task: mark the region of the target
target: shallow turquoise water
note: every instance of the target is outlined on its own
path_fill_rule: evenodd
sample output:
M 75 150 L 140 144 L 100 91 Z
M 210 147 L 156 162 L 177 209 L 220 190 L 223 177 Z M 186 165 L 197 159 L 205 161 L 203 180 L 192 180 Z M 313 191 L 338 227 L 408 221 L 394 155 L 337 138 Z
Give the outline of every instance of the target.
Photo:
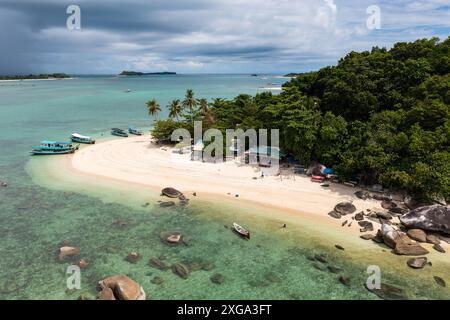
M 0 299 L 75 299 L 82 294 L 95 298 L 97 282 L 104 277 L 119 273 L 127 274 L 143 286 L 151 299 L 371 299 L 377 298 L 364 289 L 365 267 L 377 257 L 362 250 L 356 250 L 357 257 L 335 249 L 333 239 L 329 241 L 313 226 L 306 224 L 283 231 L 278 227 L 284 222 L 282 213 L 275 219 L 269 219 L 255 214 L 257 209 L 243 206 L 238 207 L 210 201 L 194 200 L 188 206 L 162 209 L 157 205 L 158 193 L 151 191 L 142 202 L 149 201 L 149 207 L 141 207 L 141 203 L 132 205 L 123 201 L 111 202 L 90 192 L 79 192 L 84 186 L 78 186 L 72 190 L 51 190 L 34 184 L 26 170 L 29 147 L 43 139 L 66 139 L 72 131 L 99 136 L 112 126 L 125 127 L 130 124 L 148 127 L 150 123 L 143 103 L 154 96 L 163 106 L 171 99 L 181 97 L 187 88 L 193 88 L 198 97 L 232 97 L 242 92 L 253 94 L 268 82 L 282 83 L 285 79 L 273 78 L 267 80 L 239 75 L 211 75 L 207 76 L 174 76 L 139 78 L 94 77 L 63 81 L 39 81 L 15 83 L 0 83 L 0 125 L 1 129 L 0 151 L 0 180 L 7 181 L 9 186 L 0 190 Z M 66 290 L 66 268 L 69 264 L 56 261 L 57 244 L 63 240 L 69 240 L 71 244 L 81 248 L 81 256 L 91 261 L 91 267 L 82 271 L 81 290 Z M 385 279 L 392 283 L 406 287 L 413 298 L 449 298 L 448 292 L 429 283 L 418 280 L 411 282 L 413 275 L 410 271 L 400 274 L 386 265 Z M 186 281 L 168 271 L 161 271 L 149 266 L 147 261 L 152 257 L 160 257 L 169 265 L 176 262 L 192 263 L 213 263 L 215 267 L 210 271 L 193 271 Z M 343 286 L 337 279 L 339 275 L 317 270 L 307 258 L 316 253 L 326 253 L 330 264 L 343 268 L 341 274 L 351 276 L 351 287 Z M 189 246 L 169 246 L 160 241 L 159 233 L 167 230 L 180 232 L 193 239 Z M 235 220 L 251 227 L 254 236 L 251 241 L 243 241 L 224 226 Z M 129 251 L 138 251 L 143 257 L 138 263 L 132 264 L 123 260 Z M 209 278 L 216 273 L 223 274 L 225 281 L 220 285 L 212 283 Z M 165 281 L 159 286 L 150 281 L 157 275 Z M 122 193 L 134 192 L 124 185 Z

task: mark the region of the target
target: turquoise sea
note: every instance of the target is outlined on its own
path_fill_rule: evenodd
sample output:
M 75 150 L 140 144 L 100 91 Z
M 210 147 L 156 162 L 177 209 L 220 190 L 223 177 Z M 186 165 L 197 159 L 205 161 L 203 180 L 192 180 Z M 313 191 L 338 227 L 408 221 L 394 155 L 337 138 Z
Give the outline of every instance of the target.
M 136 190 L 126 185 L 104 186 L 76 180 L 53 181 L 49 173 L 52 169 L 46 158 L 30 159 L 29 148 L 44 139 L 66 140 L 73 131 L 105 138 L 110 127 L 126 127 L 131 124 L 148 129 L 153 121 L 146 114 L 145 101 L 155 97 L 163 107 L 174 98 L 182 98 L 186 89 L 193 88 L 198 98 L 231 98 L 240 93 L 254 94 L 263 91 L 262 87 L 273 88 L 281 85 L 287 79 L 268 75 L 264 78 L 245 75 L 179 75 L 175 76 L 120 77 L 110 76 L 80 76 L 70 80 L 44 81 L 0 82 L 0 179 L 9 185 L 0 189 L 0 299 L 76 299 L 81 295 L 95 299 L 97 282 L 108 276 L 121 273 L 126 274 L 141 284 L 151 299 L 378 299 L 364 288 L 367 265 L 378 264 L 383 271 L 383 282 L 403 288 L 408 296 L 415 299 L 450 299 L 449 289 L 438 287 L 431 277 L 435 274 L 448 279 L 448 275 L 442 274 L 448 266 L 436 264 L 428 270 L 410 270 L 405 265 L 406 258 L 392 255 L 383 247 L 331 232 L 324 226 L 318 226 L 307 219 L 293 217 L 273 209 L 229 203 L 225 200 L 193 199 L 189 205 L 163 209 L 158 206 L 159 193 L 151 190 Z M 66 284 L 68 263 L 56 261 L 57 245 L 64 240 L 81 249 L 81 257 L 90 261 L 90 267 L 82 271 L 81 290 L 68 290 Z M 208 264 L 208 270 L 192 270 L 188 279 L 181 279 L 170 270 L 162 271 L 149 266 L 148 259 L 156 256 L 169 265 L 180 261 L 194 269 Z M 160 240 L 159 234 L 164 231 L 180 231 L 191 239 L 189 245 L 169 246 Z M 236 220 L 251 228 L 254 236 L 250 242 L 242 240 L 225 227 Z M 316 254 L 326 255 L 329 266 L 340 267 L 337 273 L 321 270 L 309 259 Z M 134 265 L 124 260 L 130 251 L 138 251 L 143 258 Z M 209 278 L 217 273 L 223 276 L 223 284 L 213 283 Z M 337 280 L 340 275 L 351 278 L 348 287 Z M 289 220 L 289 230 L 281 230 L 279 226 Z M 345 251 L 337 250 L 334 246 L 338 243 L 346 247 Z M 164 107 L 161 118 L 168 114 Z M 156 284 L 155 277 L 164 282 Z

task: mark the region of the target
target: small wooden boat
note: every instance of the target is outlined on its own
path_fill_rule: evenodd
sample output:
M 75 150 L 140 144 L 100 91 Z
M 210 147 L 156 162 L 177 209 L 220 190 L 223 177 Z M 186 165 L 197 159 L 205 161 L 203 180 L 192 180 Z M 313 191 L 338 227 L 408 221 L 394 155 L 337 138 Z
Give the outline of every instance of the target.
M 122 129 L 118 128 L 112 128 L 111 130 L 111 134 L 115 136 L 126 137 L 128 137 L 128 135 L 126 131 Z
M 73 142 L 75 142 L 87 144 L 95 144 L 95 140 L 92 138 L 88 136 L 84 136 L 77 133 L 73 133 L 71 136 L 72 143 Z
M 236 223 L 233 223 L 234 230 L 241 236 L 247 239 L 250 239 L 250 232 L 241 226 Z
M 131 126 L 128 128 L 128 132 L 131 134 L 140 136 L 143 135 L 142 131 L 141 131 L 137 128 Z

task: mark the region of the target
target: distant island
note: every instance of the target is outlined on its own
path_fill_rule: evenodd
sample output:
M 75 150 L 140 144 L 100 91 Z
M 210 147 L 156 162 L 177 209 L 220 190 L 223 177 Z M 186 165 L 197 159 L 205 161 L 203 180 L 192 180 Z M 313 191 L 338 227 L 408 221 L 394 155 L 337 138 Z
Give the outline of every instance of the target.
M 52 74 L 43 74 L 15 75 L 0 75 L 0 80 L 27 80 L 46 79 L 65 79 L 70 78 L 70 76 L 64 73 L 54 73 Z
M 123 71 L 118 75 L 125 76 L 136 76 L 153 75 L 175 75 L 178 73 L 174 72 L 155 72 L 147 73 L 131 71 Z

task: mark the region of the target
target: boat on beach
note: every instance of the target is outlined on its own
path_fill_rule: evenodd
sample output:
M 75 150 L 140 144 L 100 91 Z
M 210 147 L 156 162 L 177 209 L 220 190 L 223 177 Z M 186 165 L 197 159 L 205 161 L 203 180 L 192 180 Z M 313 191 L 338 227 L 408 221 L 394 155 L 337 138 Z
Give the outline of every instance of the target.
M 74 146 L 71 142 L 59 141 L 53 141 L 43 140 L 39 146 L 33 146 L 32 149 L 31 154 L 34 155 L 48 155 L 65 154 L 74 153 L 78 148 L 78 146 Z
M 142 131 L 135 127 L 131 126 L 128 127 L 128 132 L 131 134 L 140 136 L 143 135 Z
M 234 230 L 242 237 L 248 239 L 250 239 L 250 232 L 243 227 L 237 224 L 238 223 L 233 223 Z
M 92 138 L 88 136 L 84 136 L 77 133 L 73 133 L 71 136 L 72 143 L 73 142 L 75 142 L 87 144 L 95 144 L 95 140 Z
M 126 137 L 128 137 L 128 135 L 126 131 L 122 129 L 118 128 L 112 128 L 111 130 L 111 134 L 115 136 Z

